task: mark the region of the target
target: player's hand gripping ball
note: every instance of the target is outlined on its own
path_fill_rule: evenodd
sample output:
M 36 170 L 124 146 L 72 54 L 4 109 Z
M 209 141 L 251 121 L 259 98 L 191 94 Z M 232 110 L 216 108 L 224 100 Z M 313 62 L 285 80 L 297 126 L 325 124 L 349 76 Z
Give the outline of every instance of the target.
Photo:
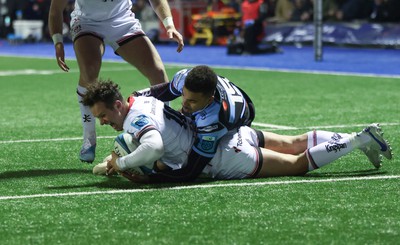
M 115 138 L 114 143 L 114 147 L 113 151 L 120 157 L 125 156 L 135 151 L 140 144 L 138 141 L 133 138 L 130 134 L 126 133 L 122 133 Z M 132 168 L 124 172 L 129 176 L 130 174 L 143 175 L 148 174 L 152 172 L 153 164 Z M 93 169 L 93 173 L 96 175 L 107 175 L 107 162 L 112 158 L 111 154 L 104 159 L 102 163 L 97 164 Z
M 140 144 L 137 140 L 133 138 L 131 134 L 127 133 L 122 133 L 116 137 L 114 141 L 114 152 L 120 157 L 126 156 L 127 155 L 135 151 Z M 153 163 L 146 165 L 129 169 L 127 171 L 135 174 L 142 175 L 148 174 L 152 172 L 153 164 Z

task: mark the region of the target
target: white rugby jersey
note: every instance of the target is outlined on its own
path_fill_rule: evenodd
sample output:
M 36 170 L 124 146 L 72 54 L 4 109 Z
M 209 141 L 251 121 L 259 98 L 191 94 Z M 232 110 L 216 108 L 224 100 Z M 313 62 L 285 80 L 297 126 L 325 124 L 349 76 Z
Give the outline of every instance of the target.
M 71 15 L 73 17 L 77 17 L 83 19 L 87 19 L 95 21 L 103 21 L 124 15 L 127 11 L 131 11 L 132 5 L 131 0 L 75 0 L 75 6 L 74 10 Z
M 160 132 L 164 146 L 164 154 L 160 160 L 171 168 L 176 169 L 182 168 L 185 165 L 194 140 L 194 133 L 189 119 L 167 106 L 162 102 L 152 97 L 133 97 L 133 96 L 128 99 L 130 108 L 129 112 L 124 122 L 123 128 L 125 132 L 129 133 L 140 142 L 141 136 L 150 130 L 156 130 Z

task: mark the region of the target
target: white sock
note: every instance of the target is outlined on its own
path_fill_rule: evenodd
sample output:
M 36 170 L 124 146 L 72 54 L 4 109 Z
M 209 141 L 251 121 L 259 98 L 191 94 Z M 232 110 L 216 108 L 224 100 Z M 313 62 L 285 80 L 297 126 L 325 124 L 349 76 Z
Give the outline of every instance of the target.
M 96 134 L 95 123 L 95 119 L 90 110 L 88 106 L 84 106 L 82 103 L 82 96 L 86 93 L 87 89 L 83 87 L 78 85 L 77 90 L 77 96 L 79 104 L 81 115 L 81 120 L 83 128 L 83 133 L 84 145 L 86 146 L 90 146 L 96 144 Z
M 307 148 L 310 148 L 317 145 L 327 141 L 336 140 L 343 138 L 347 138 L 347 137 L 351 136 L 351 134 L 343 133 L 338 133 L 320 130 L 314 130 L 307 133 L 308 135 L 308 143 Z
M 306 150 L 306 153 L 309 163 L 308 167 L 309 171 L 322 167 L 326 165 L 356 149 L 363 145 L 369 141 L 368 137 L 364 135 L 361 137 L 357 135 L 347 137 L 336 140 L 332 140 L 325 142 L 321 143 Z

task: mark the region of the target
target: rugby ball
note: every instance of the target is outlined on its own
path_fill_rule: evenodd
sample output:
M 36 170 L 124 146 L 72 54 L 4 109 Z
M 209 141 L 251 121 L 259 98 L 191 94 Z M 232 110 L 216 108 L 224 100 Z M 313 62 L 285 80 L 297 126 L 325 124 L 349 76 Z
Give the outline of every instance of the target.
M 133 138 L 131 134 L 127 133 L 122 133 L 116 137 L 114 141 L 114 152 L 120 157 L 126 156 L 127 155 L 135 151 L 140 144 L 137 140 Z M 149 174 L 152 172 L 153 164 L 153 163 L 150 164 L 134 168 L 127 170 L 130 172 L 141 175 Z

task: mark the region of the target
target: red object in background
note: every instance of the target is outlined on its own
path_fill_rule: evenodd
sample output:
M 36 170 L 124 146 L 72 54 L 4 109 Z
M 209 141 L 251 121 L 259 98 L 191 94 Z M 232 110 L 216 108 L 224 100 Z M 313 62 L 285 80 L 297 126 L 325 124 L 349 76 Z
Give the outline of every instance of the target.
M 173 0 L 169 2 L 170 7 L 176 29 L 183 35 L 184 40 L 187 40 L 191 38 L 194 32 L 192 22 L 192 15 L 195 14 L 202 13 L 206 12 L 207 8 L 207 2 L 202 0 L 196 1 Z M 169 37 L 168 37 L 164 26 L 160 20 L 159 25 L 160 27 L 159 40 L 164 41 L 170 41 Z
M 242 13 L 242 21 L 244 26 L 246 22 L 247 21 L 251 20 L 252 21 L 256 20 L 259 16 L 259 12 L 260 6 L 263 2 L 263 0 L 259 0 L 250 2 L 248 0 L 244 0 L 241 5 Z

